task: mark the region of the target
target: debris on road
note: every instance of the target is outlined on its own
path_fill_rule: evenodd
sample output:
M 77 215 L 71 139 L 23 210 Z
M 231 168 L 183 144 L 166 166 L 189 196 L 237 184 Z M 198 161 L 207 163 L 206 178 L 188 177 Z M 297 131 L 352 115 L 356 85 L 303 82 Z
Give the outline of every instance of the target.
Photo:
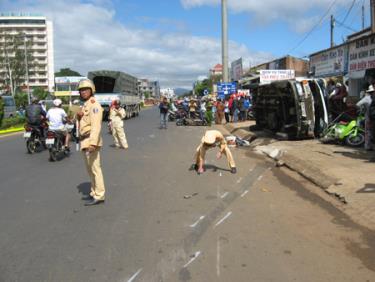
M 196 192 L 190 195 L 184 195 L 184 199 L 188 199 L 193 197 L 194 196 L 198 195 L 198 193 Z

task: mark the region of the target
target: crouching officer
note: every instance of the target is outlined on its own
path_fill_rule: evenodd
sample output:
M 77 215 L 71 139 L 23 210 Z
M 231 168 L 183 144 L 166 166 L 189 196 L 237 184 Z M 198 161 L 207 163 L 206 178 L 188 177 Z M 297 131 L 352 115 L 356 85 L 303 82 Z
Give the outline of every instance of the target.
M 207 150 L 214 147 L 218 146 L 221 148 L 217 154 L 217 159 L 221 158 L 222 154 L 226 155 L 230 169 L 232 174 L 237 172 L 235 163 L 232 154 L 229 149 L 226 141 L 224 137 L 220 131 L 216 130 L 208 130 L 202 138 L 201 143 L 196 150 L 195 159 L 195 163 L 194 167 L 197 171 L 199 175 L 204 172 L 204 168 L 205 156 Z
M 91 80 L 85 79 L 80 81 L 78 88 L 80 94 L 80 98 L 84 101 L 81 111 L 77 113 L 77 117 L 79 120 L 79 126 L 80 144 L 83 154 L 87 170 L 91 180 L 91 188 L 90 197 L 87 198 L 88 202 L 84 205 L 88 206 L 95 205 L 105 202 L 105 189 L 101 166 L 100 163 L 100 149 L 102 145 L 101 128 L 103 110 L 100 104 L 94 99 L 95 87 Z

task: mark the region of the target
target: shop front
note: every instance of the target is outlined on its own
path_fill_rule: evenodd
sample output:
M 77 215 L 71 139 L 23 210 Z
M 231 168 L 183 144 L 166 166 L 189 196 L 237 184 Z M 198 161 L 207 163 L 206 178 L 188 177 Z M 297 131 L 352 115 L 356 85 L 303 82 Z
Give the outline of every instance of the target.
M 310 56 L 310 74 L 315 78 L 321 78 L 328 82 L 328 80 L 332 80 L 336 83 L 337 82 L 344 83 L 348 68 L 348 48 L 346 44 L 343 44 L 338 46 L 315 53 Z

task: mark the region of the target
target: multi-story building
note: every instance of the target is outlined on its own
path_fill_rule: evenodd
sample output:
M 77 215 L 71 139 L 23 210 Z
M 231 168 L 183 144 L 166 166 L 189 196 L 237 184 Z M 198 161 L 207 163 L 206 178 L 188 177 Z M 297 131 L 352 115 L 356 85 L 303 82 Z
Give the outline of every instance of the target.
M 174 91 L 174 89 L 170 88 L 166 88 L 164 89 L 160 89 L 160 94 L 163 96 L 168 98 L 169 99 L 174 98 L 176 95 Z
M 28 70 L 28 79 L 30 88 L 39 86 L 51 92 L 53 91 L 54 83 L 54 61 L 53 38 L 53 27 L 52 22 L 47 20 L 44 16 L 20 13 L 0 13 L 0 42 L 4 43 L 6 38 L 13 36 L 21 36 L 26 41 L 25 48 L 31 48 L 31 52 L 27 49 L 33 59 Z M 0 77 L 5 77 L 5 68 L 0 69 Z M 20 84 L 26 86 L 26 73 Z M 0 82 L 0 88 L 2 88 L 4 81 Z M 12 56 L 12 54 L 7 55 Z
M 223 66 L 220 64 L 216 64 L 213 68 L 209 70 L 209 76 L 222 75 L 223 71 Z
M 149 96 L 155 98 L 159 98 L 160 96 L 160 86 L 158 81 L 150 81 L 147 79 L 139 79 L 138 82 L 138 90 L 142 98 L 143 96 L 143 98 L 147 95 L 145 94 L 149 94 Z

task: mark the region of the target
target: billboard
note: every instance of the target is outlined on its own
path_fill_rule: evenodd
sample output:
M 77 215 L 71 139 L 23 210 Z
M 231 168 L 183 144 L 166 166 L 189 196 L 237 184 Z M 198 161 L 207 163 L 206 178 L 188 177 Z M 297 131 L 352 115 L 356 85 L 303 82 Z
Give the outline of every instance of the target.
M 241 79 L 243 74 L 243 69 L 242 58 L 239 58 L 239 59 L 232 62 L 231 65 L 231 77 L 233 81 L 237 81 Z
M 273 81 L 283 80 L 294 79 L 295 77 L 295 71 L 290 69 L 286 69 L 288 70 L 260 70 L 260 84 L 268 84 L 272 82 Z

